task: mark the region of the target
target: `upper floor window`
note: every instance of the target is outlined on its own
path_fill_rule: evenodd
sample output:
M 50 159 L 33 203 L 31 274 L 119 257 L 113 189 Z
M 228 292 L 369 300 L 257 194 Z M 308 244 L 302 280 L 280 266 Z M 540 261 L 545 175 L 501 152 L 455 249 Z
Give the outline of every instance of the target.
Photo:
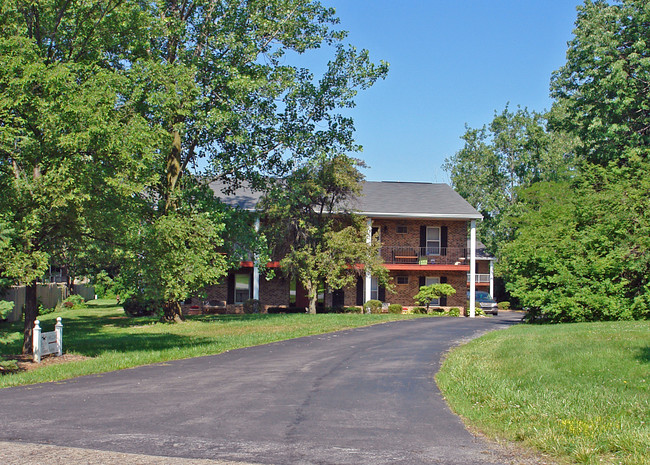
M 397 225 L 397 234 L 407 234 L 407 226 L 405 225 Z
M 426 255 L 440 255 L 441 240 L 440 229 L 439 227 L 427 227 L 426 232 Z

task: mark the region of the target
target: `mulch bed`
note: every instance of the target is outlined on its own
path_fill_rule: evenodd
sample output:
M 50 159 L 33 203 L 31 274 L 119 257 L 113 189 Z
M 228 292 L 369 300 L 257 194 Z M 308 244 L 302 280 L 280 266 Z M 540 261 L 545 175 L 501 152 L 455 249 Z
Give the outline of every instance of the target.
M 33 362 L 33 355 L 4 355 L 0 356 L 0 361 L 15 361 L 17 369 L 9 367 L 4 367 L 0 363 L 0 373 L 1 375 L 25 371 L 28 371 L 49 365 L 65 363 L 84 360 L 88 358 L 84 356 L 75 354 L 64 354 L 61 356 L 49 355 L 43 356 L 40 363 Z

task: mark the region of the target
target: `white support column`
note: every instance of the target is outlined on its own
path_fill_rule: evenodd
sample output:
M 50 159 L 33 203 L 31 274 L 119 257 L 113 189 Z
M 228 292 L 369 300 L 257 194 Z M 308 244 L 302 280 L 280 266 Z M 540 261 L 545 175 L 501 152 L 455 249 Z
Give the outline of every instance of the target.
M 253 270 L 253 294 L 252 298 L 256 300 L 260 300 L 260 283 L 259 264 L 257 255 L 254 255 Z M 260 224 L 259 218 L 257 218 L 255 222 L 255 229 L 256 233 L 259 232 Z
M 489 266 L 489 273 L 490 291 L 490 295 L 493 299 L 494 297 L 494 261 L 490 259 Z
M 365 277 L 364 298 L 364 303 L 371 300 L 371 296 L 372 278 L 370 273 L 366 271 Z M 367 243 L 371 245 L 372 239 L 372 221 L 369 217 L 367 220 Z
M 470 288 L 469 305 L 470 307 L 469 312 L 469 316 L 474 319 L 475 315 L 475 309 L 476 275 L 476 220 L 471 220 L 470 229 Z
M 63 327 L 61 319 L 61 317 L 57 317 L 55 327 L 56 339 L 57 347 L 57 351 L 56 355 L 59 356 L 63 355 L 62 354 L 62 333 Z
M 32 337 L 33 361 L 37 363 L 41 361 L 41 329 L 39 320 L 35 320 L 34 325 Z

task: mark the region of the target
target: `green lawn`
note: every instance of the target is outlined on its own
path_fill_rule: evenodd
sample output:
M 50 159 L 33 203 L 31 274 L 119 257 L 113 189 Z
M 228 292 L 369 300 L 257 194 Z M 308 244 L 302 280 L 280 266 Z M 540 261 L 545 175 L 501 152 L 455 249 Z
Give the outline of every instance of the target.
M 472 425 L 488 435 L 521 442 L 562 459 L 583 464 L 620 464 L 635 465 L 650 464 L 650 321 L 532 326 L 523 325 L 491 333 L 454 350 L 448 355 L 436 380 L 453 409 Z
M 26 372 L 0 376 L 0 388 L 4 387 L 65 379 L 85 375 L 127 368 L 152 363 L 219 353 L 229 350 L 314 334 L 415 317 L 420 315 L 304 314 L 270 315 L 220 315 L 190 316 L 186 322 L 178 324 L 159 323 L 155 317 L 128 318 L 120 307 L 107 300 L 89 302 L 89 308 L 76 310 L 62 310 L 39 317 L 43 331 L 53 331 L 56 316 L 62 317 L 63 325 L 64 352 L 91 357 L 86 360 L 47 366 Z M 0 354 L 19 354 L 22 346 L 22 323 L 0 323 Z

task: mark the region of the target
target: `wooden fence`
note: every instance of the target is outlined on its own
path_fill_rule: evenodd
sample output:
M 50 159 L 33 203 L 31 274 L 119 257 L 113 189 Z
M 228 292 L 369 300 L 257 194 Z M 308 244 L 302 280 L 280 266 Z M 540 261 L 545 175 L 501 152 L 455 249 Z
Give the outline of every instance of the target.
M 37 284 L 37 300 L 46 308 L 53 308 L 59 303 L 66 299 L 69 295 L 68 289 L 65 284 L 58 283 Z M 8 321 L 16 321 L 20 320 L 25 301 L 26 290 L 26 286 L 13 286 L 2 295 L 2 300 L 14 301 L 14 309 L 8 316 Z M 81 295 L 86 300 L 92 300 L 95 296 L 93 287 L 85 284 L 75 284 L 75 294 Z

